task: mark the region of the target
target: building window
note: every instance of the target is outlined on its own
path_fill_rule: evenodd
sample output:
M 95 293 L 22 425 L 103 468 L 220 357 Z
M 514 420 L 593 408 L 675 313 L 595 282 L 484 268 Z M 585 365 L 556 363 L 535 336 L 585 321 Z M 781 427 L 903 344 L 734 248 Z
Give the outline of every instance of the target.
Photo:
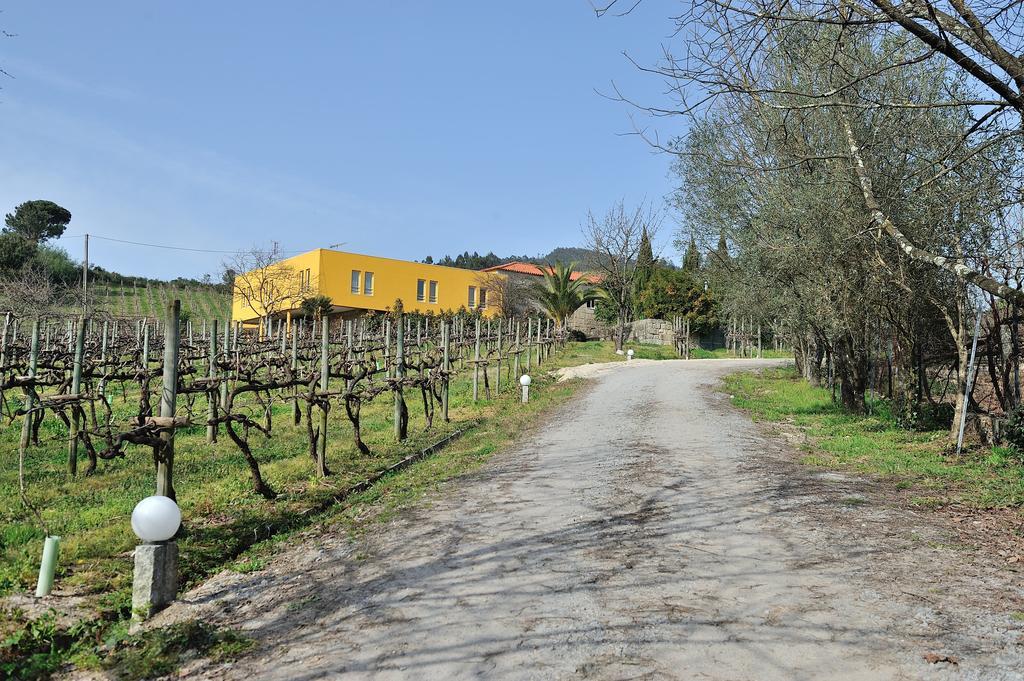
M 417 282 L 416 297 L 417 301 L 421 302 L 425 300 L 425 296 L 426 280 L 418 279 Z
M 363 293 L 366 295 L 373 295 L 374 289 L 374 272 L 364 272 L 363 279 Z
M 482 288 L 481 288 L 479 292 L 479 306 L 482 310 L 487 307 L 487 290 Z
M 361 272 L 358 270 L 352 270 L 351 277 L 351 292 L 354 294 L 359 294 L 360 290 Z
M 592 309 L 596 308 L 597 302 L 597 300 L 592 298 L 592 299 L 587 300 L 586 305 L 587 308 Z
M 300 271 L 300 291 L 308 291 L 311 287 L 311 271 L 310 267 Z
M 476 287 L 470 286 L 468 290 L 468 307 L 472 309 L 476 307 Z
M 429 302 L 436 304 L 437 302 L 437 298 L 438 282 L 433 280 L 429 281 Z

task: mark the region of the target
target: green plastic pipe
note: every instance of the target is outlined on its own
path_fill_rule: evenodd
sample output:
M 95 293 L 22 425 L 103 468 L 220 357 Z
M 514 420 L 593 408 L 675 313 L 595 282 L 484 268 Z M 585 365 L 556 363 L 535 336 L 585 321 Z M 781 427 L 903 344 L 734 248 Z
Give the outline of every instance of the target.
M 50 592 L 53 585 L 57 561 L 60 538 L 59 536 L 48 536 L 45 540 L 37 586 L 35 594 L 36 598 L 47 596 Z

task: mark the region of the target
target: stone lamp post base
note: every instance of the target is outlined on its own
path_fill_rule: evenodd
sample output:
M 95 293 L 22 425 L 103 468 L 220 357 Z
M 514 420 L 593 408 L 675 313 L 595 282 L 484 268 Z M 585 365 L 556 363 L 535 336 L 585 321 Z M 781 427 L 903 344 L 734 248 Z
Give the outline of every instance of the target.
M 137 546 L 135 556 L 132 607 L 134 619 L 146 619 L 167 605 L 175 599 L 178 585 L 177 567 L 178 563 L 178 547 L 175 541 L 148 543 Z

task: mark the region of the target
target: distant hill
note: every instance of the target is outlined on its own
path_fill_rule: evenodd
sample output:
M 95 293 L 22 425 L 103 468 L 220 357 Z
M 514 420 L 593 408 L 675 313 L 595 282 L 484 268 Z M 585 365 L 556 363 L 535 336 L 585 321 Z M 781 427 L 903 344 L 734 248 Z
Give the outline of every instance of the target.
M 551 264 L 558 262 L 566 264 L 575 263 L 578 269 L 593 269 L 597 256 L 595 252 L 588 249 L 577 247 L 559 247 L 554 249 L 539 260 Z
M 575 247 L 558 247 L 545 255 L 533 256 L 520 255 L 504 256 L 497 255 L 492 252 L 482 255 L 475 251 L 471 253 L 467 251 L 454 257 L 448 255 L 436 260 L 429 256 L 423 260 L 424 263 L 469 269 L 478 270 L 510 262 L 528 262 L 537 264 L 562 262 L 566 264 L 573 263 L 580 269 L 586 269 L 591 268 L 596 256 L 594 252 L 587 249 Z

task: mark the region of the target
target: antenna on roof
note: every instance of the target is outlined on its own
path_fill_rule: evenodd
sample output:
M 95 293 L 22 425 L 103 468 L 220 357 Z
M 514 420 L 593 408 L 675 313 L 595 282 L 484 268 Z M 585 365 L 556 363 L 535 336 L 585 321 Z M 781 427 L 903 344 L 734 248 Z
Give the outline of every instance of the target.
M 346 244 L 348 242 L 339 242 L 341 243 L 337 243 L 329 245 L 330 250 L 331 249 L 335 249 L 340 247 Z

